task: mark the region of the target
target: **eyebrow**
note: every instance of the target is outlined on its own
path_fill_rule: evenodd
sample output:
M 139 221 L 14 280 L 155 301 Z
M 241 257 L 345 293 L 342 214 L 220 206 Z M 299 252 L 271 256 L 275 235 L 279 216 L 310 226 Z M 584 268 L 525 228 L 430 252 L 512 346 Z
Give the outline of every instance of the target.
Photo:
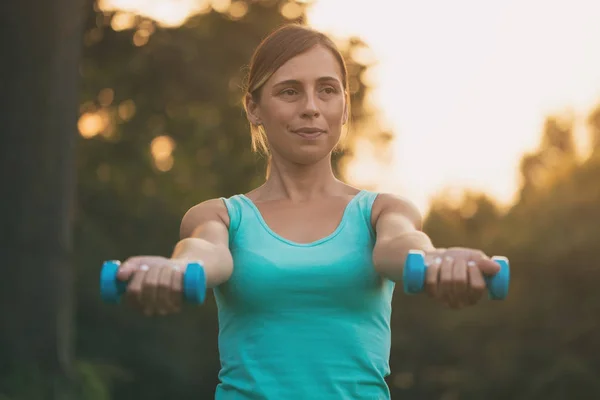
M 281 81 L 273 85 L 274 86 L 289 85 L 298 85 L 302 83 L 298 80 L 292 79 L 288 79 L 288 80 Z M 331 76 L 322 76 L 324 77 L 320 77 L 316 80 L 319 82 L 330 81 L 334 81 L 339 84 L 339 79 L 336 78 Z

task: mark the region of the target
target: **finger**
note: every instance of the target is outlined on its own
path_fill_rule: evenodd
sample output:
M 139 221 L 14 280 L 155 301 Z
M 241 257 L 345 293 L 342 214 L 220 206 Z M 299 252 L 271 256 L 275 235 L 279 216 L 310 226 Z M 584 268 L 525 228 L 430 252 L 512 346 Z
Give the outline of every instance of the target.
M 173 270 L 173 272 L 171 275 L 171 282 L 170 295 L 171 299 L 170 300 L 174 310 L 176 312 L 180 311 L 182 303 L 183 297 L 183 271 L 178 267 Z
M 117 274 L 117 278 L 124 281 L 128 280 L 140 267 L 142 265 L 152 265 L 157 263 L 155 262 L 163 257 L 155 256 L 134 256 L 136 257 L 131 257 L 124 261 L 120 266 Z
M 477 267 L 478 265 L 480 271 L 485 275 L 492 276 L 496 275 L 500 270 L 500 265 L 496 262 L 491 259 L 486 257 L 487 258 L 482 258 L 478 260 L 477 261 Z
M 142 306 L 145 314 L 150 316 L 156 311 L 157 293 L 158 281 L 160 273 L 162 268 L 157 266 L 151 266 L 146 275 L 142 287 L 142 291 L 141 296 Z
M 121 263 L 117 272 L 117 279 L 122 281 L 126 281 L 130 279 L 135 272 L 139 269 L 140 264 L 137 260 L 133 259 L 129 259 Z
M 444 256 L 440 269 L 439 297 L 450 306 L 454 306 L 454 300 L 452 290 L 452 282 L 454 258 L 450 256 Z
M 156 310 L 159 315 L 165 315 L 170 312 L 172 308 L 170 292 L 171 292 L 171 284 L 173 269 L 168 267 L 164 268 L 161 268 L 158 278 L 158 285 L 156 293 Z
M 485 281 L 483 275 L 477 266 L 477 263 L 474 261 L 469 261 L 467 264 L 467 270 L 469 282 L 469 299 L 471 304 L 474 304 L 479 301 L 487 289 Z
M 468 301 L 468 287 L 467 264 L 467 260 L 463 257 L 458 257 L 454 262 L 452 270 L 452 285 L 451 290 L 453 299 L 456 303 L 456 306 L 461 307 L 465 305 Z
M 135 308 L 140 309 L 142 306 L 142 287 L 146 274 L 149 269 L 147 265 L 142 265 L 134 272 L 132 277 L 130 281 L 127 286 L 126 297 L 129 304 Z
M 436 298 L 438 294 L 438 288 L 440 267 L 442 262 L 442 257 L 437 256 L 430 260 L 426 269 L 425 288 L 428 295 L 433 298 Z

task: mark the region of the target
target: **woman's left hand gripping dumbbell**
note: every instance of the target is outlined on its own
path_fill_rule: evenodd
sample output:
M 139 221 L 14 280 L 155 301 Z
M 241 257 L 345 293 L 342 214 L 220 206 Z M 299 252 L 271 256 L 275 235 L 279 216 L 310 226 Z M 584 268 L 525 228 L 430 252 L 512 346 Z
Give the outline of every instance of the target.
M 465 248 L 456 247 L 447 249 L 437 249 L 425 252 L 425 261 L 428 266 L 425 281 L 425 289 L 428 295 L 450 308 L 461 308 L 475 304 L 482 298 L 486 290 L 485 275 L 494 276 L 500 271 L 500 265 L 494 261 L 480 250 Z

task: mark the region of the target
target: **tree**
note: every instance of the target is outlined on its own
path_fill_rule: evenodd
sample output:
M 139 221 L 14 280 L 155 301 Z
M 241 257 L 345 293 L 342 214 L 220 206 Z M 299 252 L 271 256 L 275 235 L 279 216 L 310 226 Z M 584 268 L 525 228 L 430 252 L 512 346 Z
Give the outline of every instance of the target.
M 577 156 L 573 132 L 573 122 L 565 116 L 551 116 L 546 119 L 543 129 L 540 144 L 534 152 L 527 154 L 522 158 L 520 167 L 521 173 L 521 191 L 520 195 L 522 199 L 528 199 L 535 198 L 535 194 L 552 186 L 557 180 L 562 179 L 570 173 L 577 161 Z
M 590 135 L 590 140 L 593 154 L 599 154 L 600 144 L 600 106 L 597 106 L 590 114 L 588 120 L 588 124 Z
M 256 2 L 234 1 L 229 8 L 208 9 L 190 17 L 182 26 L 165 26 L 152 19 L 118 10 L 89 9 L 82 66 L 83 81 L 80 111 L 78 149 L 78 203 L 76 225 L 76 261 L 79 266 L 78 350 L 80 358 L 90 363 L 104 386 L 110 388 L 114 398 L 209 398 L 214 392 L 218 370 L 216 309 L 210 293 L 204 307 L 186 310 L 183 314 L 162 320 L 143 318 L 122 307 L 109 307 L 100 303 L 97 290 L 98 270 L 105 259 L 122 259 L 135 254 L 169 254 L 178 237 L 179 222 L 189 207 L 208 198 L 246 192 L 264 180 L 264 158 L 251 152 L 249 128 L 241 106 L 242 88 L 252 52 L 262 39 L 275 28 L 287 22 L 304 23 L 304 4 L 286 0 Z M 357 128 L 363 121 L 374 120 L 376 111 L 365 108 L 367 86 L 360 78 L 368 68 L 355 53 L 358 48 L 365 52 L 365 44 L 351 38 L 341 46 L 347 58 L 351 84 L 353 125 L 348 141 L 368 135 L 369 140 L 379 140 L 377 127 Z M 336 154 L 336 167 L 353 155 L 351 145 L 347 152 Z M 230 11 L 234 4 L 245 12 Z
M 2 221 L 0 234 L 3 277 L 0 281 L 0 347 L 0 394 L 26 399 L 65 399 L 72 395 L 73 365 L 73 277 L 71 260 L 72 244 L 71 233 L 75 183 L 75 145 L 79 82 L 78 70 L 83 31 L 83 0 L 42 1 L 24 0 L 19 2 L 3 2 L 0 8 L 3 37 L 11 42 L 3 51 L 3 66 L 7 68 L 1 76 L 3 92 L 6 101 L 0 112 L 2 116 L 2 133 L 0 137 L 1 185 L 4 189 L 1 198 Z
M 523 155 L 522 162 L 526 192 L 522 192 L 519 200 L 503 213 L 487 201 L 474 201 L 476 194 L 466 195 L 457 205 L 442 196 L 434 205 L 425 222 L 425 229 L 437 244 L 443 245 L 460 243 L 485 250 L 489 255 L 498 254 L 507 256 L 511 264 L 511 285 L 508 298 L 502 302 L 488 302 L 460 312 L 446 311 L 422 299 L 400 297 L 395 299 L 396 319 L 393 329 L 400 327 L 402 334 L 395 351 L 403 351 L 396 361 L 413 374 L 413 384 L 410 390 L 420 396 L 439 397 L 445 393 L 462 399 L 486 399 L 598 398 L 600 389 L 596 378 L 600 370 L 597 356 L 600 352 L 600 342 L 594 333 L 598 330 L 597 314 L 600 302 L 596 288 L 599 272 L 595 265 L 597 247 L 600 194 L 600 163 L 595 155 L 585 158 L 575 157 L 570 125 L 554 117 L 548 117 L 536 152 Z M 407 393 L 407 389 L 397 388 L 393 395 Z M 439 373 L 432 376 L 431 369 Z

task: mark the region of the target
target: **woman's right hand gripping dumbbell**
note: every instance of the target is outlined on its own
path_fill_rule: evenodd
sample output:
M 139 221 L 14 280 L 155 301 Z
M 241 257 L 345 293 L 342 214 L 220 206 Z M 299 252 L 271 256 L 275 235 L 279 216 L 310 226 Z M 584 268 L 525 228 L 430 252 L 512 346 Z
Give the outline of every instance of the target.
M 165 315 L 180 312 L 183 299 L 183 277 L 187 264 L 185 260 L 170 259 L 157 256 L 139 256 L 129 258 L 121 264 L 117 276 L 119 280 L 128 282 L 127 288 L 124 298 L 127 304 L 149 316 L 154 315 Z
M 212 199 L 194 206 L 183 217 L 180 234 L 181 239 L 176 245 L 171 258 L 156 256 L 138 256 L 127 259 L 119 267 L 117 279 L 128 283 L 125 295 L 126 302 L 146 315 L 165 315 L 180 312 L 184 298 L 184 287 L 183 278 L 189 263 L 197 262 L 202 266 L 207 288 L 212 288 L 228 280 L 233 271 L 233 260 L 229 249 L 228 216 L 224 203 L 219 199 Z

